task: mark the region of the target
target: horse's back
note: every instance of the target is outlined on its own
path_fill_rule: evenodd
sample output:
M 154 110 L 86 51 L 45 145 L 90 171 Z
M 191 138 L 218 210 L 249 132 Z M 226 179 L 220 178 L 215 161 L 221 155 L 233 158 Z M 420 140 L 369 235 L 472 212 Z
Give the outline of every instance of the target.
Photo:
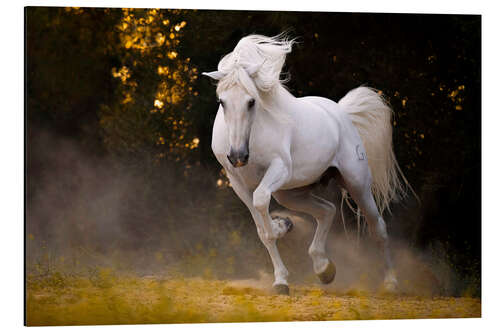
M 295 113 L 294 116 L 298 131 L 295 135 L 297 139 L 297 144 L 302 145 L 306 142 L 314 141 L 321 142 L 323 138 L 328 140 L 332 143 L 327 146 L 336 146 L 340 138 L 341 129 L 345 121 L 346 115 L 337 103 L 327 98 L 314 96 L 297 98 L 298 109 Z M 330 151 L 334 147 L 329 147 Z
M 326 110 L 336 112 L 338 108 L 340 108 L 341 107 L 337 103 L 330 99 L 324 97 L 316 96 L 306 96 L 302 97 L 296 99 L 302 101 L 309 103 L 311 103 L 325 109 Z
M 354 145 L 358 144 L 360 139 L 358 131 L 355 127 L 348 113 L 342 106 L 335 102 L 329 99 L 322 97 L 310 96 L 300 98 L 300 100 L 316 105 L 321 108 L 325 110 L 328 115 L 338 126 L 336 130 L 339 135 L 339 139 L 343 145 Z

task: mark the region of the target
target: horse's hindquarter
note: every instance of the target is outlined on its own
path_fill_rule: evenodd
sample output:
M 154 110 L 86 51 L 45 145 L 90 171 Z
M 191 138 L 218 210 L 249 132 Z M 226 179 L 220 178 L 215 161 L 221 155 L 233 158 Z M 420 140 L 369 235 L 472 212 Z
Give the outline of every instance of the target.
M 353 182 L 360 186 L 368 186 L 371 181 L 371 177 L 364 145 L 357 129 L 353 123 L 348 113 L 341 109 L 341 106 L 334 102 L 324 98 L 316 97 L 306 97 L 306 99 L 323 106 L 327 111 L 328 115 L 333 118 L 336 125 L 335 134 L 335 152 L 330 162 L 330 166 L 336 167 L 344 178 L 348 179 L 351 183 Z M 370 177 L 366 177 L 367 173 Z

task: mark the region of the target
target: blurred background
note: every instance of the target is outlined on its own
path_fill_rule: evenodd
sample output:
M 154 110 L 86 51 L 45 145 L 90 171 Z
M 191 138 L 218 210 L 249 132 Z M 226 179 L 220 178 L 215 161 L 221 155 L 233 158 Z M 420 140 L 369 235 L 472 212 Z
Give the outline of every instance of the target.
M 383 91 L 394 110 L 394 150 L 403 171 L 420 198 L 420 204 L 413 198 L 395 204 L 386 219 L 402 275 L 413 285 L 420 283 L 437 294 L 480 296 L 481 241 L 481 17 L 465 15 L 338 13 L 141 9 L 59 8 L 26 8 L 26 261 L 28 274 L 42 276 L 57 271 L 86 274 L 102 266 L 140 274 L 176 274 L 214 278 L 237 278 L 258 277 L 261 271 L 272 272 L 272 264 L 258 238 L 250 213 L 234 193 L 211 151 L 211 131 L 217 108 L 214 83 L 199 74 L 216 69 L 218 61 L 233 49 L 240 38 L 252 33 L 274 35 L 286 30 L 298 40 L 283 69 L 290 74 L 289 90 L 296 96 L 319 95 L 337 101 L 351 89 L 363 84 Z M 363 280 L 363 268 L 371 261 L 369 249 L 357 244 L 357 223 L 345 206 L 347 234 L 338 219 L 332 231 L 331 255 L 338 262 L 339 284 Z M 314 278 L 307 248 L 312 237 L 312 220 L 305 215 L 296 219 L 297 229 L 279 243 L 294 282 L 309 282 Z M 334 186 L 321 194 L 338 203 L 338 191 Z M 361 233 L 362 244 L 371 244 L 366 232 Z M 380 266 L 368 271 L 381 278 Z

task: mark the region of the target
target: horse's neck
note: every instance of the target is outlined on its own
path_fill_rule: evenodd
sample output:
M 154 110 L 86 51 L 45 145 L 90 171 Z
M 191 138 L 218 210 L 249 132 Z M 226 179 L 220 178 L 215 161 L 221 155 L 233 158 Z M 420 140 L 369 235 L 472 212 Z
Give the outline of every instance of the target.
M 294 103 L 296 98 L 282 86 L 280 85 L 275 88 L 275 90 L 268 94 L 265 98 L 265 102 L 269 107 L 273 113 L 280 113 L 285 115 L 289 114 L 291 105 Z
M 274 128 L 284 130 L 293 124 L 293 116 L 291 111 L 295 98 L 295 97 L 288 92 L 284 87 L 280 86 L 275 88 L 276 90 L 266 96 L 264 102 L 267 106 L 267 110 L 259 113 L 257 123 L 258 123 L 264 126 L 270 126 Z
M 276 89 L 274 93 L 275 95 L 275 103 L 276 101 L 278 107 L 281 108 L 286 109 L 281 111 L 286 112 L 286 110 L 291 103 L 295 100 L 295 97 L 285 88 L 280 84 L 274 89 Z

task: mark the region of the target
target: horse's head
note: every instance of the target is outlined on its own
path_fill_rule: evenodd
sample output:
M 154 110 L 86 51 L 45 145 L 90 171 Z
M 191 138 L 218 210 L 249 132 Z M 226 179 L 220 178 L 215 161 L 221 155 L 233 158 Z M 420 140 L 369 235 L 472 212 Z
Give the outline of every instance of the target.
M 227 157 L 231 164 L 235 167 L 240 167 L 246 165 L 249 159 L 249 144 L 251 131 L 253 122 L 259 103 L 258 95 L 254 89 L 253 93 L 249 92 L 244 86 L 237 83 L 244 75 L 249 81 L 252 73 L 246 68 L 236 69 L 236 73 L 228 74 L 234 76 L 238 75 L 238 80 L 231 80 L 233 84 L 220 84 L 217 91 L 219 106 L 223 111 L 226 125 L 228 132 L 228 136 L 230 147 Z M 208 76 L 221 80 L 224 76 L 221 72 L 217 71 L 218 72 L 202 73 Z M 245 73 L 237 73 L 237 72 L 244 69 Z
M 230 149 L 227 156 L 233 167 L 240 167 L 248 164 L 249 154 L 249 144 L 252 127 L 256 114 L 263 110 L 269 109 L 265 96 L 271 93 L 276 87 L 281 85 L 280 73 L 285 60 L 285 55 L 291 51 L 293 40 L 289 40 L 285 34 L 272 37 L 253 35 L 242 38 L 232 53 L 227 54 L 219 63 L 217 72 L 201 73 L 218 81 L 217 90 L 218 100 L 223 111 L 229 137 Z

